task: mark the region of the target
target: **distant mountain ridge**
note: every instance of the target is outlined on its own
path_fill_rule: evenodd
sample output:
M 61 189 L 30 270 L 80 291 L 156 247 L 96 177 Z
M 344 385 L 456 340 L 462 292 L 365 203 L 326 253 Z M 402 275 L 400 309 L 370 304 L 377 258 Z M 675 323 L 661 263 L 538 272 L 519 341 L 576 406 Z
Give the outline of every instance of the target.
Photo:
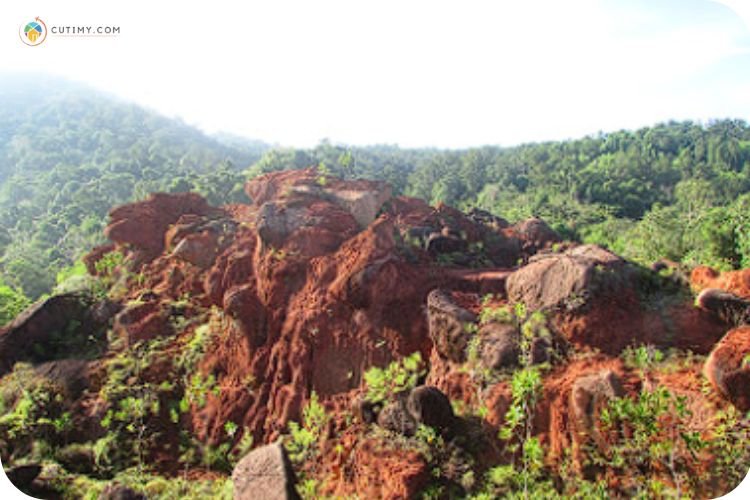
M 79 84 L 40 75 L 3 75 L 0 93 L 0 267 L 4 280 L 34 297 L 52 288 L 57 270 L 73 262 L 89 244 L 97 240 L 106 212 L 114 205 L 144 197 L 155 191 L 197 190 L 217 204 L 241 195 L 242 170 L 257 161 L 269 146 L 262 142 L 221 136 L 211 137 L 193 127 Z

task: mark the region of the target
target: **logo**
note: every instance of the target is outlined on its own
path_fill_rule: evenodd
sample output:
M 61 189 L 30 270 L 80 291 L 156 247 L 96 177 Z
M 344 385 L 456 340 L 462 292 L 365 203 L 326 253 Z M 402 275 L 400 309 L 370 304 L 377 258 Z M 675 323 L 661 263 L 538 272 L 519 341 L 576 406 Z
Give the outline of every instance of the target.
M 48 30 L 44 22 L 37 16 L 34 20 L 29 22 L 19 28 L 19 34 L 23 43 L 30 46 L 39 46 L 46 38 Z

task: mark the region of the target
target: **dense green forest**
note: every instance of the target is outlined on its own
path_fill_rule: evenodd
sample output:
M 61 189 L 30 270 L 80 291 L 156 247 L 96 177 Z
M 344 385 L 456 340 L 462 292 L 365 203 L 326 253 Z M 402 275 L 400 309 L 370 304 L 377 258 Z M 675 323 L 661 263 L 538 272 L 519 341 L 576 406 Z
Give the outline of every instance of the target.
M 462 150 L 404 149 L 390 145 L 352 147 L 323 142 L 309 150 L 273 148 L 262 142 L 227 136 L 209 136 L 185 124 L 78 85 L 53 79 L 3 76 L 0 89 L 0 322 L 5 322 L 29 302 L 54 289 L 57 274 L 101 241 L 107 212 L 112 206 L 144 197 L 155 191 L 200 191 L 213 205 L 246 199 L 241 187 L 247 178 L 268 171 L 317 165 L 337 176 L 386 179 L 398 192 L 464 208 L 482 207 L 512 221 L 535 215 L 543 217 L 567 238 L 599 243 L 644 264 L 665 258 L 690 264 L 702 263 L 724 268 L 750 267 L 750 127 L 741 120 L 718 120 L 707 124 L 672 122 L 632 131 L 620 131 L 573 140 L 506 147 L 485 147 Z
M 142 198 L 155 191 L 199 191 L 215 204 L 242 199 L 243 169 L 257 160 L 268 146 L 259 142 L 226 137 L 209 137 L 192 127 L 84 87 L 55 79 L 6 76 L 0 85 L 0 233 L 1 277 L 5 284 L 33 298 L 52 290 L 58 271 L 76 260 L 87 249 L 101 242 L 107 212 L 115 205 Z

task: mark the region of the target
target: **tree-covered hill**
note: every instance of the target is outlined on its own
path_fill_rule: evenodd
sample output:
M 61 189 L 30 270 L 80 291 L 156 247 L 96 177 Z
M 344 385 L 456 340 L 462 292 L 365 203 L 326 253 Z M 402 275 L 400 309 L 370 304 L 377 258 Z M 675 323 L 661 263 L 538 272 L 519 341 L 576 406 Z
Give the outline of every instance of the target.
M 193 127 L 79 85 L 38 75 L 3 75 L 0 85 L 0 249 L 3 281 L 33 298 L 49 291 L 54 284 L 56 272 L 71 263 L 100 239 L 106 214 L 112 206 L 144 197 L 150 192 L 198 190 L 215 204 L 239 199 L 244 178 L 241 170 L 256 161 L 268 146 L 259 142 L 221 137 L 209 137 Z
M 324 141 L 312 149 L 271 148 L 266 144 L 229 135 L 208 136 L 193 127 L 73 83 L 41 76 L 3 76 L 0 85 L 0 276 L 7 292 L 20 291 L 32 299 L 54 288 L 56 274 L 100 241 L 105 217 L 110 207 L 160 191 L 199 191 L 213 204 L 247 200 L 241 188 L 245 180 L 262 172 L 315 165 L 343 178 L 385 179 L 393 185 L 395 192 L 466 208 L 480 206 L 513 221 L 535 215 L 543 217 L 568 238 L 598 243 L 645 264 L 663 257 L 689 264 L 702 263 L 724 268 L 750 266 L 750 127 L 741 120 L 720 120 L 709 123 L 671 122 L 637 130 L 603 133 L 574 140 L 505 147 L 492 146 L 462 150 L 402 149 L 394 145 L 352 147 Z

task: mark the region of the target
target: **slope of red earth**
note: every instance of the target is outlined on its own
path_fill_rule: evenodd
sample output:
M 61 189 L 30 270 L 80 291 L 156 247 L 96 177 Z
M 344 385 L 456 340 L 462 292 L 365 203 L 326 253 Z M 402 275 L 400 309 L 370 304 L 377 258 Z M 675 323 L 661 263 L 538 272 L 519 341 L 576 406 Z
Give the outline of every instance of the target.
M 393 195 L 386 183 L 325 177 L 312 169 L 267 174 L 247 182 L 246 191 L 252 203 L 214 208 L 196 194 L 162 194 L 112 210 L 105 233 L 113 243 L 96 249 L 84 259 L 91 273 L 97 273 L 97 262 L 112 251 L 124 254 L 112 332 L 127 345 L 154 338 L 168 339 L 177 358 L 183 345 L 209 317 L 213 334 L 196 366 L 199 373 L 214 378 L 219 390 L 208 393 L 205 406 L 191 405 L 186 423 L 198 439 L 215 445 L 228 440 L 224 425 L 230 421 L 252 433 L 256 444 L 271 443 L 287 432 L 289 421 L 297 421 L 314 391 L 333 417 L 315 472 L 323 481 L 323 492 L 377 498 L 412 498 L 430 482 L 427 462 L 412 450 L 394 447 L 372 432 L 372 425 L 347 418 L 353 401 L 364 393 L 364 372 L 372 366 L 381 367 L 417 351 L 427 365 L 423 380 L 466 408 L 484 408 L 478 428 L 487 442 L 494 442 L 512 398 L 508 378 L 481 378 L 466 353 L 473 334 L 464 327 L 467 318 L 476 323 L 484 308 L 525 303 L 530 312 L 543 310 L 552 338 L 548 347 L 553 351 L 532 429 L 549 451 L 545 461 L 557 465 L 569 449 L 575 461 L 579 446 L 600 440 L 592 412 L 579 406 L 608 397 L 635 394 L 646 384 L 664 386 L 690 397 L 697 428 L 710 428 L 708 406 L 718 408 L 730 401 L 747 407 L 747 367 L 733 349 L 750 350 L 745 330 L 733 332 L 713 349 L 731 326 L 707 310 L 695 307 L 685 288 L 653 287 L 661 278 L 600 248 L 564 242 L 541 219 L 533 219 L 514 225 L 478 209 L 466 214 L 445 205 L 431 207 L 421 200 Z M 701 391 L 699 361 L 671 375 L 643 380 L 638 372 L 624 365 L 620 355 L 626 347 L 645 344 L 711 355 L 707 375 L 717 390 L 708 400 Z M 698 267 L 690 278 L 694 288 L 719 288 L 750 297 L 750 271 L 720 274 Z M 40 325 L 14 323 L 0 331 L 0 360 L 12 362 L 18 357 L 9 350 L 26 331 L 38 332 L 56 319 L 39 316 Z M 503 457 L 502 445 L 492 444 L 478 454 L 478 471 L 484 471 Z M 91 391 L 79 403 L 91 418 L 101 418 L 96 392 Z M 439 289 L 452 305 L 436 311 L 427 296 Z M 488 363 L 504 344 L 487 342 L 478 363 Z M 163 470 L 175 469 L 176 457 L 161 449 Z M 158 382 L 158 366 L 148 375 Z M 166 364 L 162 378 L 172 372 Z

